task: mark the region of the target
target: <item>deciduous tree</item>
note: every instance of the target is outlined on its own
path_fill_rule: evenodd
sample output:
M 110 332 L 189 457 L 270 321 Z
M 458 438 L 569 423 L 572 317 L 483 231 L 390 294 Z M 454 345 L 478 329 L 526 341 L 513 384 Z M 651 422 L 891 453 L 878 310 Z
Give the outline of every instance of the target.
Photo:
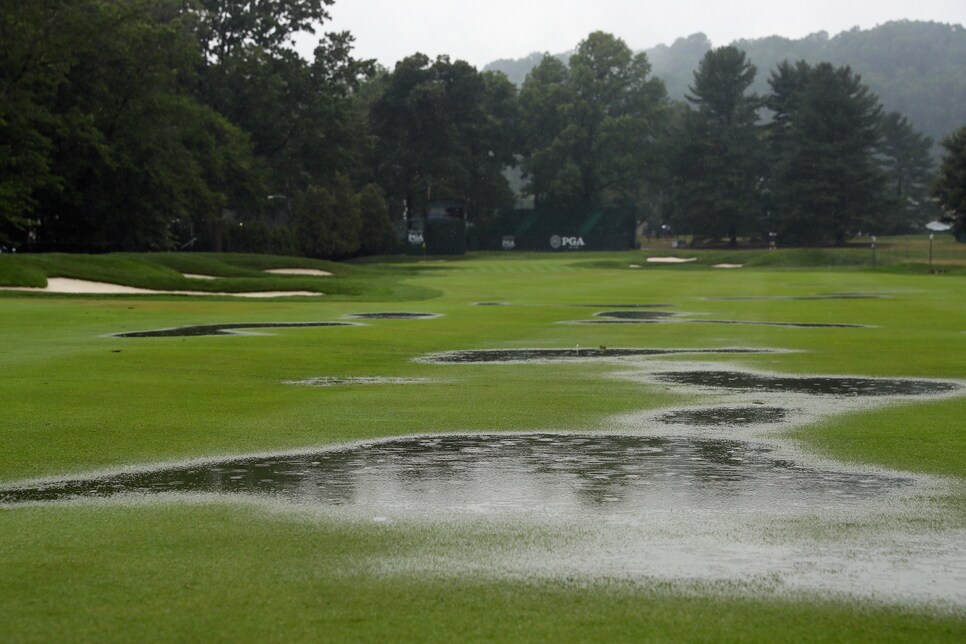
M 579 44 L 567 70 L 546 57 L 524 83 L 521 122 L 534 125 L 534 130 L 527 129 L 525 169 L 530 180 L 531 190 L 538 204 L 588 209 L 615 204 L 631 204 L 640 198 L 642 189 L 657 162 L 654 143 L 662 133 L 666 104 L 666 93 L 662 82 L 650 76 L 650 65 L 645 54 L 634 55 L 623 41 L 609 34 L 597 31 Z

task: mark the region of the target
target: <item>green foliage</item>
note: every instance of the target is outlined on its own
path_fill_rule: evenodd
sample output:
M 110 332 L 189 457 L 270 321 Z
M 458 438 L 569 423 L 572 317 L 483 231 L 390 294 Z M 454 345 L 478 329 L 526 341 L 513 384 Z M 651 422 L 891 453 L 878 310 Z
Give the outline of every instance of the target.
M 883 221 L 884 226 L 880 230 L 887 233 L 905 232 L 919 229 L 936 214 L 928 201 L 930 184 L 933 178 L 934 163 L 932 157 L 933 141 L 915 130 L 906 117 L 898 112 L 891 112 L 884 115 L 879 125 L 881 140 L 879 148 L 880 163 L 887 177 L 886 192 L 892 211 L 891 221 Z
M 915 21 L 894 21 L 866 30 L 856 28 L 831 37 L 823 31 L 796 40 L 775 36 L 765 38 L 737 40 L 730 45 L 746 52 L 750 61 L 762 70 L 771 70 L 784 60 L 804 60 L 812 64 L 828 62 L 838 66 L 849 66 L 859 74 L 889 110 L 897 110 L 907 115 L 914 127 L 935 139 L 942 139 L 966 120 L 966 72 L 962 63 L 966 56 L 966 29 L 962 25 Z M 692 78 L 692 73 L 712 45 L 706 34 L 698 33 L 675 41 L 670 45 L 660 45 L 644 50 L 653 66 L 653 74 L 665 82 L 670 98 L 684 101 Z M 499 60 L 487 65 L 485 69 L 504 72 L 516 84 L 521 85 L 527 75 L 543 58 L 539 53 L 517 60 Z M 767 76 L 763 76 L 750 89 L 762 95 L 768 91 Z M 565 63 L 573 52 L 554 55 Z
M 521 91 L 521 121 L 524 125 L 524 170 L 530 180 L 529 190 L 538 206 L 559 207 L 565 206 L 587 209 L 604 206 L 635 204 L 641 199 L 649 179 L 656 177 L 655 143 L 665 124 L 666 94 L 662 83 L 650 77 L 650 65 L 645 55 L 635 56 L 623 41 L 609 34 L 594 32 L 579 44 L 568 67 L 547 56 L 527 79 Z
M 674 213 L 672 224 L 675 230 L 710 239 L 726 237 L 735 245 L 738 235 L 757 230 L 760 208 L 758 187 L 764 170 L 764 154 L 759 134 L 758 113 L 761 103 L 759 97 L 745 93 L 753 82 L 757 69 L 747 61 L 744 53 L 732 47 L 724 47 L 707 53 L 694 74 L 694 84 L 687 99 L 695 107 L 686 112 L 680 130 L 675 133 L 677 147 L 672 170 L 674 177 Z
M 12 152 L 0 166 L 0 208 L 8 228 L 30 219 L 31 239 L 37 247 L 94 250 L 172 247 L 177 222 L 209 217 L 228 204 L 249 198 L 258 181 L 246 139 L 239 130 L 191 96 L 186 86 L 202 55 L 175 0 L 141 0 L 125 3 L 89 0 L 67 3 L 46 0 L 36 3 L 13 3 L 19 8 L 5 8 L 3 26 L 10 31 L 10 48 L 1 65 L 9 88 L 0 99 L 0 146 Z
M 335 0 L 260 0 L 254 3 L 241 0 L 193 0 L 185 3 L 186 9 L 195 16 L 196 31 L 207 58 L 222 61 L 243 48 L 251 46 L 276 54 L 284 53 L 286 47 L 292 45 L 297 34 L 304 32 L 313 33 L 316 24 L 328 20 L 327 7 L 333 4 Z
M 966 125 L 945 139 L 942 144 L 946 151 L 940 169 L 938 179 L 933 189 L 933 193 L 946 213 L 946 220 L 952 223 L 954 227 L 954 233 L 959 241 L 966 241 Z
M 57 124 L 52 103 L 70 65 L 72 44 L 68 26 L 75 24 L 77 9 L 65 0 L 38 0 L 34 2 L 8 2 L 3 4 L 0 17 L 0 93 L 0 243 L 10 243 L 22 237 L 36 203 L 36 193 L 42 189 L 55 190 L 62 182 L 50 171 L 54 146 L 50 136 Z
M 795 244 L 832 242 L 840 244 L 863 228 L 878 225 L 875 217 L 883 192 L 883 177 L 873 157 L 878 142 L 881 108 L 877 99 L 849 68 L 836 68 L 826 62 L 813 67 L 802 61 L 794 65 L 784 62 L 772 73 L 770 81 L 772 92 L 767 105 L 775 114 L 770 129 L 773 159 L 769 188 L 771 216 L 768 224 L 782 242 Z
M 391 253 L 394 249 L 396 240 L 395 232 L 390 219 L 389 207 L 381 189 L 376 184 L 367 184 L 359 194 L 359 205 L 361 221 L 360 242 L 360 252 L 364 255 L 379 255 Z
M 855 28 L 832 37 L 823 31 L 795 41 L 780 37 L 738 41 L 734 44 L 747 52 L 751 60 L 761 68 L 770 69 L 784 60 L 804 60 L 814 65 L 825 61 L 838 66 L 848 66 L 858 74 L 888 109 L 906 114 L 917 129 L 937 140 L 945 136 L 961 123 L 966 122 L 966 70 L 962 63 L 966 56 L 966 29 L 961 25 L 916 21 L 894 21 L 866 30 Z
M 295 203 L 294 212 L 294 225 L 301 250 L 307 256 L 328 258 L 345 257 L 355 254 L 361 246 L 360 235 L 363 229 L 363 225 L 358 196 L 354 193 L 348 180 L 345 176 L 340 175 L 326 187 L 311 186 L 299 196 Z
M 481 218 L 494 208 L 510 206 L 513 196 L 502 173 L 505 166 L 514 164 L 515 112 L 516 90 L 503 76 L 481 73 L 464 61 L 451 61 L 446 55 L 432 61 L 424 55 L 416 54 L 401 61 L 381 82 L 382 94 L 371 104 L 370 121 L 373 134 L 377 137 L 375 179 L 400 209 L 404 200 L 411 215 L 423 215 L 430 200 L 451 198 L 466 199 L 469 217 Z

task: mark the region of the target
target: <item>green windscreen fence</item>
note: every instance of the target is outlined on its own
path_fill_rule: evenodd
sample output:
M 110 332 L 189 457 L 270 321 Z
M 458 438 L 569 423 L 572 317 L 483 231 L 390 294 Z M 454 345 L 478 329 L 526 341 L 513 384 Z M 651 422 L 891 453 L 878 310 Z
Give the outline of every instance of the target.
M 474 227 L 471 236 L 471 248 L 483 250 L 509 249 L 539 251 L 614 250 L 634 248 L 636 219 L 633 209 L 611 208 L 602 208 L 590 211 L 557 209 L 513 210 L 503 211 L 485 223 Z

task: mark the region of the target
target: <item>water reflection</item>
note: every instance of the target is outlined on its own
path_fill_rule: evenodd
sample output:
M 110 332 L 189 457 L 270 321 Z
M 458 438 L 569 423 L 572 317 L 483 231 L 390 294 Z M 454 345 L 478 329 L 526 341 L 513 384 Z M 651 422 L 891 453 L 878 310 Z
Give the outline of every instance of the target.
M 384 320 L 425 319 L 439 317 L 439 314 L 429 313 L 405 312 L 373 312 L 371 313 L 366 313 L 350 314 L 345 317 L 361 319 Z
M 298 323 L 237 323 L 196 325 L 156 330 L 117 333 L 112 337 L 131 338 L 164 337 L 191 337 L 229 335 L 239 335 L 238 330 L 289 328 L 320 327 L 353 326 L 350 322 L 300 322 Z
M 585 359 L 600 359 L 642 356 L 659 356 L 701 354 L 760 354 L 775 353 L 772 349 L 744 349 L 738 348 L 706 349 L 608 348 L 604 347 L 594 348 L 575 347 L 564 349 L 506 349 L 450 351 L 429 355 L 420 359 L 421 362 L 440 363 L 487 363 Z
M 685 385 L 743 391 L 797 393 L 815 395 L 831 395 L 852 397 L 865 396 L 904 396 L 948 393 L 962 388 L 958 383 L 921 380 L 848 377 L 807 377 L 775 376 L 741 372 L 713 371 L 700 371 L 663 372 L 655 375 L 659 381 Z
M 675 439 L 632 436 L 535 434 L 531 435 L 458 435 L 400 439 L 338 451 L 256 458 L 242 458 L 202 465 L 183 466 L 157 471 L 60 482 L 38 487 L 0 490 L 0 504 L 65 500 L 76 497 L 107 497 L 121 493 L 187 492 L 277 496 L 303 502 L 346 507 L 380 515 L 425 518 L 501 514 L 546 515 L 561 520 L 577 520 L 590 514 L 646 523 L 649 512 L 766 512 L 771 514 L 810 508 L 826 510 L 853 505 L 858 500 L 879 496 L 910 482 L 896 477 L 815 470 L 777 459 L 769 447 L 738 441 Z
M 784 421 L 789 413 L 787 409 L 776 407 L 757 406 L 753 407 L 721 407 L 701 409 L 672 411 L 658 417 L 661 422 L 697 426 L 735 426 L 768 423 L 776 423 Z
M 614 310 L 595 313 L 596 316 L 608 318 L 628 320 L 654 320 L 670 318 L 678 314 L 672 312 L 662 311 L 636 310 Z

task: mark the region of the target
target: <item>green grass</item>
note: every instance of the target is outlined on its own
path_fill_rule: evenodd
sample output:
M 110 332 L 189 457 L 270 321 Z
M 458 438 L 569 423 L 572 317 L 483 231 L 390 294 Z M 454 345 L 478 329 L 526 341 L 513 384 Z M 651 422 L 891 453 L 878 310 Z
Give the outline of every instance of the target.
M 181 272 L 221 275 L 240 290 L 317 287 L 332 295 L 302 300 L 256 301 L 160 296 L 91 297 L 4 293 L 0 297 L 0 482 L 181 458 L 296 448 L 419 432 L 568 429 L 605 432 L 610 415 L 679 403 L 670 392 L 613 378 L 614 365 L 431 365 L 412 362 L 424 353 L 453 349 L 517 347 L 781 347 L 796 353 L 740 357 L 748 367 L 792 373 L 966 378 L 966 285 L 958 275 L 865 269 L 844 251 L 738 251 L 748 268 L 724 271 L 692 266 L 628 269 L 647 253 L 548 255 L 486 254 L 473 257 L 334 265 L 305 259 L 198 254 L 0 257 L 0 284 L 39 285 L 46 276 L 68 276 L 159 288 L 185 288 Z M 493 581 L 479 576 L 434 579 L 373 569 L 372 561 L 435 547 L 466 548 L 465 535 L 277 515 L 244 505 L 153 505 L 0 509 L 0 641 L 245 640 L 349 639 L 354 640 L 524 639 L 541 640 L 844 641 L 962 641 L 965 616 L 830 601 L 757 599 L 649 585 Z M 966 397 L 835 417 L 792 434 L 811 449 L 844 459 L 966 479 Z M 203 323 L 342 320 L 349 313 L 389 310 L 434 312 L 443 317 L 420 321 L 373 321 L 360 327 L 281 329 L 260 336 L 133 339 L 105 338 L 109 333 Z M 663 303 L 697 318 L 759 321 L 838 322 L 873 325 L 867 329 L 803 329 L 734 325 L 565 325 L 557 322 L 589 318 L 597 309 L 583 304 Z M 377 376 L 430 377 L 431 384 L 317 389 L 286 386 L 281 381 L 313 376 Z M 882 292 L 886 299 L 856 300 L 719 299 L 827 294 L 836 292 Z M 265 267 L 298 267 L 329 269 L 335 278 L 268 277 Z M 704 251 L 699 264 L 730 262 L 731 251 Z M 475 307 L 478 301 L 509 301 L 510 307 Z M 966 516 L 966 495 L 949 501 Z
M 401 283 L 402 279 L 413 272 L 400 269 L 388 271 L 376 266 L 353 266 L 312 259 L 246 254 L 182 253 L 87 255 L 76 255 L 53 253 L 37 255 L 0 255 L 0 286 L 44 287 L 47 277 L 61 277 L 106 282 L 157 290 L 188 290 L 204 292 L 235 293 L 250 291 L 304 291 L 317 292 L 331 300 L 373 301 L 416 300 L 436 297 L 440 293 Z M 268 274 L 264 271 L 275 268 L 307 268 L 331 272 L 332 277 L 312 277 Z M 202 280 L 186 278 L 183 273 L 201 274 L 221 278 L 216 280 Z
M 373 529 L 335 523 L 277 519 L 249 507 L 202 506 L 134 507 L 121 512 L 91 508 L 22 510 L 0 514 L 4 575 L 0 576 L 0 610 L 4 641 L 319 641 L 517 641 L 803 641 L 961 641 L 966 634 L 966 622 L 947 614 L 820 601 L 752 600 L 713 594 L 676 592 L 659 583 L 648 589 L 617 583 L 582 583 L 435 578 L 367 572 L 377 558 L 441 546 L 437 536 L 410 528 Z

